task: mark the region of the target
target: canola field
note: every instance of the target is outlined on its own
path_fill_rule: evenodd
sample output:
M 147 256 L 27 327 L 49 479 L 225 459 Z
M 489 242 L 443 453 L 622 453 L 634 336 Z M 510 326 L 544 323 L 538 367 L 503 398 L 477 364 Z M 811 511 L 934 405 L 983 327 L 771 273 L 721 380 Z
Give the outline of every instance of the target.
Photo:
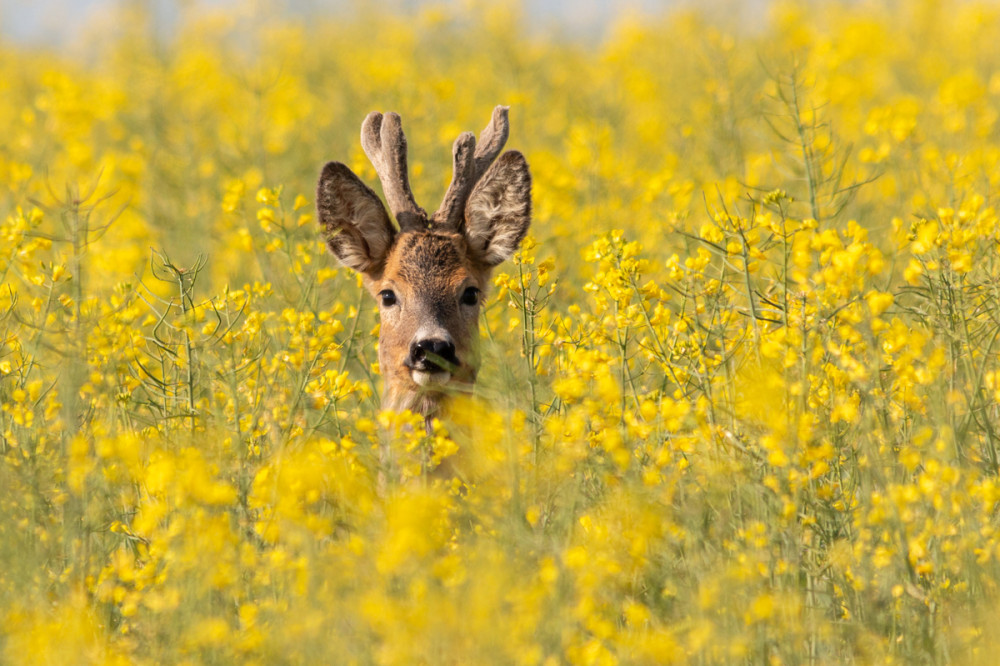
M 390 16 L 362 9 L 321 19 L 266 13 L 183 13 L 176 35 L 162 35 L 139 3 L 125 5 L 116 28 L 93 36 L 84 56 L 0 44 L 0 664 L 993 664 L 1000 643 L 1000 179 L 1000 6 L 924 0 L 908 3 L 773 4 L 755 28 L 692 11 L 620 19 L 599 44 L 531 32 L 525 14 L 480 3 Z M 461 130 L 481 130 L 495 104 L 511 105 L 511 146 L 526 153 L 535 182 L 532 233 L 514 260 L 499 266 L 481 318 L 483 364 L 475 397 L 457 399 L 429 436 L 416 416 L 380 412 L 376 306 L 353 274 L 338 268 L 320 238 L 312 200 L 321 164 L 340 159 L 378 188 L 357 136 L 368 111 L 399 111 L 409 140 L 411 180 L 418 203 L 434 207 L 451 177 L 451 144 Z

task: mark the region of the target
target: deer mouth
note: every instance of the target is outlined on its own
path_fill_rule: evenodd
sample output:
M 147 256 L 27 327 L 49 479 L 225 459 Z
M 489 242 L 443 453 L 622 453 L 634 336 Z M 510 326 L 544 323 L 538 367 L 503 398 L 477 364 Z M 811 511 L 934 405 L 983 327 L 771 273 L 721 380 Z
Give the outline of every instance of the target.
M 409 370 L 414 383 L 422 387 L 448 384 L 459 365 L 457 358 L 446 358 L 425 350 L 418 358 L 410 358 L 404 363 Z
M 425 370 L 411 369 L 411 377 L 418 386 L 425 387 L 448 384 L 453 374 L 445 370 L 429 371 Z

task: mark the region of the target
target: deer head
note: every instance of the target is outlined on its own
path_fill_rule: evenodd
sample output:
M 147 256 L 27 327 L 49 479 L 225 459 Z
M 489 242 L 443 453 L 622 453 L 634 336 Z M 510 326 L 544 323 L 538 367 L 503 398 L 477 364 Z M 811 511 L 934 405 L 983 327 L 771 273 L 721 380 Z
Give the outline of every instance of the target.
M 430 417 L 450 390 L 472 384 L 476 378 L 479 306 L 490 282 L 491 269 L 514 253 L 530 225 L 531 179 L 525 156 L 516 151 L 501 152 L 509 132 L 508 107 L 498 106 L 477 142 L 472 132 L 461 133 L 453 147 L 453 179 L 437 212 L 430 216 L 416 204 L 409 186 L 405 137 L 398 114 L 370 113 L 362 124 L 361 143 L 379 178 L 389 207 L 399 226 L 395 228 L 377 195 L 341 162 L 326 163 L 320 175 L 316 200 L 318 215 L 328 247 L 342 264 L 361 273 L 367 290 L 378 299 L 380 314 L 379 361 L 384 380 L 383 408 L 398 410 L 410 409 Z

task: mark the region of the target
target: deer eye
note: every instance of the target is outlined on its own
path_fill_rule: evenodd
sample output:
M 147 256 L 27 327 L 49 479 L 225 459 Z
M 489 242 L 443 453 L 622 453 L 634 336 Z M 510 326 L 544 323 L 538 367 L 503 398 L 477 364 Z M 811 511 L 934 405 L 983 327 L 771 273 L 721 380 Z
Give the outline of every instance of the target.
M 461 297 L 460 302 L 465 305 L 473 306 L 479 304 L 480 290 L 475 287 L 468 287 L 463 293 Z
M 383 307 L 391 307 L 397 303 L 397 299 L 396 295 L 392 290 L 386 289 L 379 292 L 379 296 L 381 299 L 381 303 Z

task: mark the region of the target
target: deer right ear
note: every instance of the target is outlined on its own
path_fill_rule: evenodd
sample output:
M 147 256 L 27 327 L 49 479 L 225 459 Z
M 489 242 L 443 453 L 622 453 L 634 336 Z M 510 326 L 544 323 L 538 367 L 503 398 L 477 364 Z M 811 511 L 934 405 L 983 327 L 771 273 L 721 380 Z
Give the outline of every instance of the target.
M 319 220 L 323 228 L 323 234 L 329 249 L 343 265 L 363 273 L 376 273 L 381 270 L 396 233 L 382 203 L 373 190 L 366 185 L 344 164 L 337 162 L 328 162 L 324 167 L 318 181 L 316 203 Z

